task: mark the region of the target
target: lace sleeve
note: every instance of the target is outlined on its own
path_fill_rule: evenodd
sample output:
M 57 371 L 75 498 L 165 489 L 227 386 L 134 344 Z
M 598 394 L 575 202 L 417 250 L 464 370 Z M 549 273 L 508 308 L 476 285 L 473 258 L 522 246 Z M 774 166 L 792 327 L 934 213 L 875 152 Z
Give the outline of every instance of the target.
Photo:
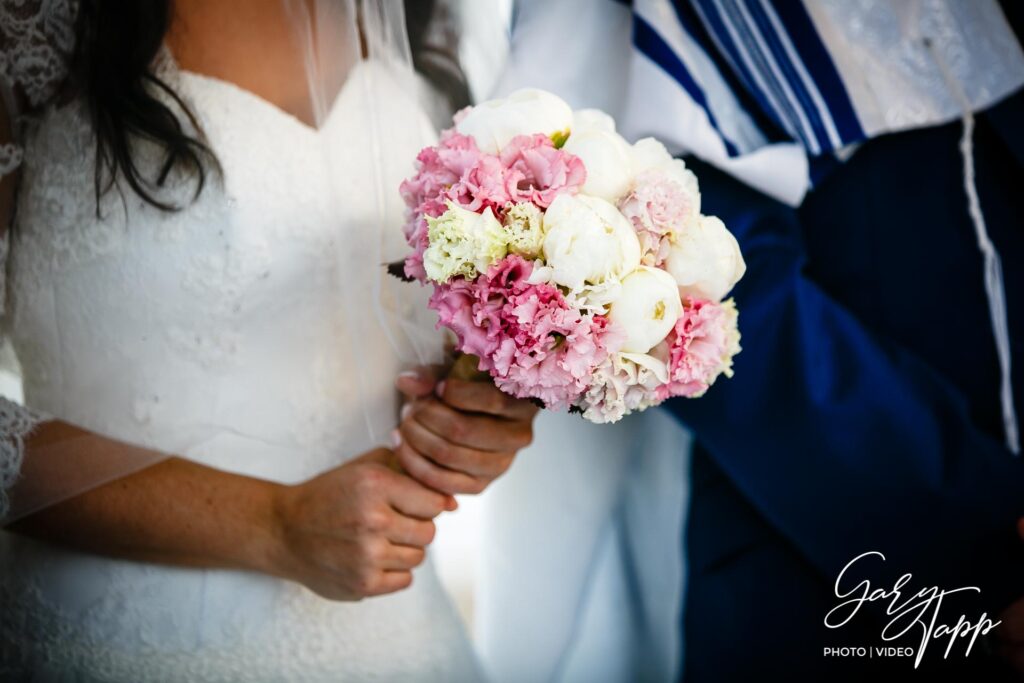
M 74 46 L 74 22 L 77 15 L 78 0 L 0 0 L 0 93 L 13 123 L 15 139 L 18 140 L 19 119 L 23 113 L 19 104 L 29 111 L 42 107 L 53 99 L 67 76 L 69 62 Z M 14 143 L 0 144 L 0 178 L 19 167 L 22 157 L 21 147 Z
M 8 492 L 16 483 L 24 456 L 24 441 L 38 424 L 45 421 L 45 417 L 5 398 L 0 397 L 0 520 L 4 519 L 8 511 L 9 505 Z
M 79 0 L 0 0 L 0 97 L 10 122 L 13 141 L 0 143 L 0 180 L 17 169 L 23 160 L 22 136 L 25 115 L 50 103 L 67 77 L 69 60 L 74 47 L 74 26 Z M 0 520 L 6 515 L 9 505 L 8 492 L 18 478 L 24 454 L 24 441 L 35 426 L 46 418 L 0 396 Z M 9 237 L 6 230 L 0 230 L 0 316 L 5 302 L 6 266 Z

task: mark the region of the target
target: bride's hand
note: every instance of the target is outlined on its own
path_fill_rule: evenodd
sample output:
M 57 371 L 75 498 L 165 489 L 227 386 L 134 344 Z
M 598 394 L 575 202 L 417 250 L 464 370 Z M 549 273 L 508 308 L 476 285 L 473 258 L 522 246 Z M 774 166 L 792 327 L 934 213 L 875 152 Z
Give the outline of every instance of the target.
M 409 475 L 431 488 L 448 494 L 481 492 L 510 466 L 517 452 L 532 442 L 532 421 L 538 410 L 531 402 L 511 397 L 489 383 L 448 378 L 437 384 L 429 370 L 423 368 L 418 374 L 406 373 L 398 379 L 397 386 L 410 401 L 403 407 L 401 424 L 393 435 L 395 451 L 400 464 Z
M 272 573 L 300 582 L 323 597 L 338 600 L 355 600 L 402 590 L 412 583 L 411 570 L 424 560 L 426 547 L 433 540 L 435 529 L 432 519 L 444 511 L 454 509 L 454 499 L 426 488 L 414 480 L 389 468 L 387 464 L 392 455 L 387 449 L 377 449 L 304 483 L 279 489 L 274 505 L 278 540 L 271 558 Z

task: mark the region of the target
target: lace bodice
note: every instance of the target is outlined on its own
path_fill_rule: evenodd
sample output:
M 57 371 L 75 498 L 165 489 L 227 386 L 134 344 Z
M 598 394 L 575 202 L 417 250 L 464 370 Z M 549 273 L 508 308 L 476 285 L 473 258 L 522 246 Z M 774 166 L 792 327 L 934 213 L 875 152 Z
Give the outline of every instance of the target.
M 171 175 L 166 196 L 188 208 L 176 213 L 161 212 L 129 193 L 110 192 L 95 206 L 91 133 L 83 107 L 76 102 L 45 110 L 26 136 L 19 203 L 7 274 L 9 293 L 8 328 L 22 368 L 26 405 L 104 435 L 190 458 L 221 469 L 283 482 L 298 482 L 382 442 L 398 417 L 393 378 L 402 368 L 388 331 L 371 311 L 384 270 L 365 247 L 381 237 L 381 224 L 401 225 L 401 205 L 396 192 L 381 219 L 370 170 L 380 166 L 387 186 L 396 188 L 419 147 L 389 147 L 390 165 L 365 133 L 367 83 L 387 84 L 388 69 L 369 61 L 352 72 L 323 127 L 315 130 L 234 84 L 168 67 L 166 78 L 196 114 L 223 170 L 192 203 L 192 179 Z M 291 583 L 243 572 L 183 570 L 84 556 L 0 532 L 0 677 L 43 670 L 76 680 L 474 680 L 479 676 L 468 641 L 428 563 L 407 592 L 354 604 L 330 603 Z M 346 166 L 329 174 L 319 160 L 326 144 L 346 151 Z M 413 96 L 395 83 L 387 95 L 395 111 L 415 111 Z M 394 300 L 384 304 L 396 317 L 412 321 L 423 302 Z M 159 164 L 160 152 L 140 144 L 137 157 L 144 166 Z

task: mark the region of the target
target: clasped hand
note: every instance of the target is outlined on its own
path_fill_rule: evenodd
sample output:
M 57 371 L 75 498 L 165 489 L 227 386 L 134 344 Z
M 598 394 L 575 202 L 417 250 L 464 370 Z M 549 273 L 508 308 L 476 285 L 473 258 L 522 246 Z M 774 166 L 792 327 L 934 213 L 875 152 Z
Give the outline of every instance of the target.
M 457 507 L 453 493 L 479 493 L 509 467 L 517 451 L 532 441 L 532 420 L 538 409 L 530 403 L 509 397 L 488 382 L 472 382 L 450 379 L 439 381 L 429 368 L 399 376 L 397 386 L 409 401 L 403 407 L 400 426 L 394 432 L 394 451 L 379 448 L 306 482 L 276 489 L 273 516 L 274 542 L 270 544 L 264 571 L 300 582 L 326 598 L 351 601 L 401 590 L 412 584 L 412 570 L 422 562 L 435 533 L 434 518 Z
M 538 410 L 531 402 L 511 397 L 498 389 L 489 381 L 471 381 L 449 378 L 438 381 L 431 368 L 421 368 L 398 377 L 397 385 L 408 401 L 402 409 L 400 426 L 393 432 L 393 447 L 400 465 L 413 478 L 432 489 L 447 494 L 478 494 L 508 469 L 517 451 L 529 445 L 532 439 L 532 421 Z

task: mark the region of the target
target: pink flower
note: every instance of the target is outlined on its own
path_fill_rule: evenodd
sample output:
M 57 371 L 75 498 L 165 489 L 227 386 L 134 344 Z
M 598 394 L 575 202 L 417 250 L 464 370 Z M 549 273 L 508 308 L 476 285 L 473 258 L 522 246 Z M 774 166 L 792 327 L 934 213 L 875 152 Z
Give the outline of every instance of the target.
M 516 136 L 500 151 L 501 162 L 506 169 L 506 186 L 512 202 L 532 202 L 542 208 L 547 208 L 558 195 L 564 193 L 576 194 L 585 181 L 587 172 L 581 159 L 560 149 L 556 149 L 551 139 L 541 134 Z
M 642 261 L 645 265 L 660 266 L 667 256 L 670 246 L 669 235 L 685 227 L 696 218 L 699 212 L 699 198 L 689 189 L 673 178 L 658 170 L 649 170 L 638 175 L 633 190 L 618 202 L 620 211 L 630 220 L 639 237 L 642 250 Z
M 455 183 L 467 170 L 475 165 L 481 155 L 472 137 L 459 134 L 452 129 L 444 132 L 438 145 L 424 148 L 416 157 L 416 174 L 401 184 L 400 191 L 408 207 L 418 213 L 424 213 L 436 217 L 435 211 L 439 208 L 442 213 L 444 209 L 444 201 L 438 201 L 443 191 Z
M 407 206 L 406 221 L 403 229 L 407 242 L 415 251 L 406 259 L 405 268 L 406 275 L 422 281 L 425 277 L 422 265 L 422 256 L 428 245 L 426 216 L 439 217 L 447 208 L 445 202 L 449 189 L 460 180 L 467 171 L 475 167 L 482 155 L 473 139 L 451 129 L 442 133 L 439 145 L 422 149 L 416 159 L 416 173 L 401 184 L 400 192 Z
M 481 155 L 475 164 L 467 169 L 458 181 L 445 192 L 445 196 L 468 210 L 480 212 L 489 207 L 498 215 L 511 198 L 506 187 L 506 170 L 498 157 L 491 155 Z
M 510 255 L 474 280 L 458 279 L 436 288 L 429 305 L 439 312 L 440 324 L 452 329 L 459 339 L 459 350 L 480 356 L 480 369 L 490 372 L 499 388 L 519 398 L 530 397 L 540 399 L 549 409 L 567 408 L 588 388 L 591 371 L 608 356 L 609 346 L 618 338 L 608 330 L 609 323 L 605 317 L 585 314 L 569 306 L 557 288 L 547 284 L 532 284 L 527 281 L 534 266 L 518 255 Z
M 721 374 L 732 377 L 732 357 L 741 350 L 739 344 L 740 336 L 737 326 L 737 313 L 733 299 L 718 304 L 708 301 L 688 297 L 684 302 L 684 311 L 666 340 L 669 344 L 669 383 L 658 388 L 658 397 L 662 399 L 672 396 L 697 397 L 702 395 L 717 378 Z

